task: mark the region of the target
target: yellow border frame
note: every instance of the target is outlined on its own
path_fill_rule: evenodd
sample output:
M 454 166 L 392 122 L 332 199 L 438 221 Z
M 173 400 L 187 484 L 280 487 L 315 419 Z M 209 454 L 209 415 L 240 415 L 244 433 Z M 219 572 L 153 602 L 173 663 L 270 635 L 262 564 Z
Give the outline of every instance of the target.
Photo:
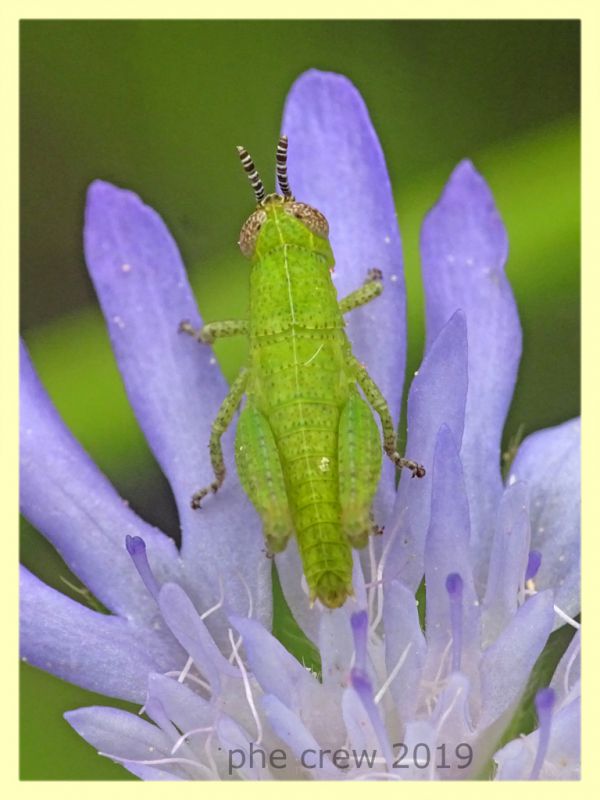
M 582 243 L 583 267 L 583 491 L 583 601 L 586 623 L 586 636 L 583 651 L 583 780 L 563 788 L 560 783 L 545 782 L 542 792 L 580 794 L 598 784 L 594 751 L 600 707 L 593 682 L 600 647 L 597 626 L 598 596 L 593 591 L 595 565 L 600 563 L 599 537 L 592 520 L 598 520 L 597 459 L 600 417 L 593 399 L 599 386 L 600 338 L 597 331 L 600 257 L 597 233 L 599 212 L 600 160 L 600 4 L 594 2 L 510 0 L 488 2 L 425 0 L 413 6 L 385 0 L 370 2 L 366 16 L 364 2 L 349 0 L 337 4 L 320 0 L 303 0 L 301 6 L 266 0 L 244 3 L 239 0 L 226 0 L 218 5 L 219 14 L 207 14 L 201 3 L 182 0 L 136 2 L 132 0 L 87 0 L 86 4 L 65 0 L 56 3 L 6 0 L 0 14 L 3 123 L 0 127 L 2 139 L 2 267 L 0 271 L 0 341 L 3 379 L 9 378 L 11 390 L 0 395 L 2 454 L 3 475 L 0 484 L 5 519 L 2 566 L 4 638 L 2 725 L 5 791 L 27 797 L 43 792 L 45 796 L 74 797 L 84 791 L 100 797 L 108 790 L 106 782 L 18 782 L 18 693 L 16 688 L 18 640 L 17 618 L 18 508 L 17 382 L 18 268 L 18 29 L 19 19 L 119 19 L 268 18 L 499 19 L 582 19 L 583 115 L 583 232 Z M 364 793 L 416 793 L 420 796 L 443 794 L 478 797 L 484 792 L 541 792 L 526 783 L 410 783 L 372 783 L 336 784 L 346 796 Z M 169 783 L 169 792 L 196 797 L 196 793 L 225 796 L 258 792 L 277 798 L 284 787 L 276 783 L 204 783 Z M 164 794 L 163 783 L 110 783 L 110 794 Z M 333 787 L 326 783 L 286 783 L 284 791 L 290 799 L 307 793 L 330 793 Z

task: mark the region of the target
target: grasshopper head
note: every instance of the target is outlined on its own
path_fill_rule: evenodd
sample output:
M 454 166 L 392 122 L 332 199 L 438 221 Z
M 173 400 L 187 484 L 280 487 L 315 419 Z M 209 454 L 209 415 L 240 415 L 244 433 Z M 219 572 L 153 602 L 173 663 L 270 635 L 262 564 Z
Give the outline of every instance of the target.
M 286 228 L 286 239 L 290 237 L 290 243 L 294 243 L 294 238 L 298 238 L 298 244 L 303 244 L 303 229 L 324 239 L 328 239 L 329 229 L 327 221 L 323 214 L 312 206 L 295 200 L 289 187 L 287 172 L 287 137 L 281 136 L 277 150 L 277 178 L 282 194 L 266 194 L 264 186 L 252 159 L 246 150 L 241 147 L 237 148 L 243 167 L 247 174 L 257 201 L 257 207 L 244 224 L 241 230 L 239 244 L 241 252 L 250 259 L 255 253 L 259 236 L 277 241 L 280 229 Z M 303 226 L 288 225 L 290 219 L 300 221 Z

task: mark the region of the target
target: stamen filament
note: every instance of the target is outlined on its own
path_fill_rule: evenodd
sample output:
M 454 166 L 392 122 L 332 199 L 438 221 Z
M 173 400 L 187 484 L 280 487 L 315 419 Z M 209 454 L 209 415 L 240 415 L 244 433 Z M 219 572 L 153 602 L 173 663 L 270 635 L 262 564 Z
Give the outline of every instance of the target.
M 229 639 L 233 649 L 234 657 L 238 667 L 241 671 L 245 694 L 249 706 L 257 728 L 257 738 L 254 745 L 258 746 L 262 742 L 263 732 L 262 725 L 255 705 L 247 671 L 238 653 L 238 648 L 240 645 L 234 642 L 232 629 L 229 627 L 228 632 Z
M 189 731 L 182 735 L 176 742 L 171 751 L 171 755 L 174 755 L 175 753 L 189 737 L 201 733 L 205 733 L 209 732 L 214 731 L 214 726 L 209 726 L 207 727 L 200 727 Z
M 218 601 L 212 606 L 206 610 L 200 615 L 200 619 L 204 620 L 223 606 L 224 602 L 224 589 L 222 580 L 219 575 L 219 580 L 220 592 Z
M 410 641 L 403 651 L 394 667 L 374 697 L 374 702 L 378 704 L 393 681 L 399 672 L 405 662 L 413 643 Z

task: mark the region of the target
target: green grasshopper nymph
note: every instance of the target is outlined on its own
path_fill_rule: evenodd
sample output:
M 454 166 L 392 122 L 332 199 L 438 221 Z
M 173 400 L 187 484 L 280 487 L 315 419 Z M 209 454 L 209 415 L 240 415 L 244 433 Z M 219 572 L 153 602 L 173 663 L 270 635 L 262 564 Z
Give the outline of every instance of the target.
M 239 247 L 251 262 L 249 319 L 208 323 L 197 333 L 184 321 L 180 328 L 208 345 L 220 337 L 246 335 L 249 339 L 249 365 L 238 374 L 211 427 L 210 454 L 216 480 L 193 496 L 192 507 L 199 508 L 205 495 L 218 490 L 225 477 L 221 440 L 245 394 L 248 399 L 239 419 L 234 452 L 240 481 L 262 519 L 269 555 L 283 551 L 292 533 L 296 535 L 312 603 L 317 597 L 326 607 L 339 608 L 352 593 L 352 548 L 364 548 L 370 534 L 376 532 L 371 507 L 381 472 L 381 438 L 368 403 L 359 395 L 358 386 L 382 422 L 384 451 L 398 468 L 406 467 L 418 478 L 426 473 L 421 465 L 401 457 L 396 450 L 396 435 L 387 402 L 363 365 L 354 357 L 344 329 L 344 314 L 376 298 L 383 290 L 380 271 L 370 270 L 362 286 L 338 302 L 331 274 L 334 263 L 327 220 L 318 210 L 293 198 L 287 178 L 287 137 L 281 136 L 277 150 L 277 178 L 282 194 L 267 194 L 249 153 L 242 147 L 237 148 L 258 204 L 241 229 Z

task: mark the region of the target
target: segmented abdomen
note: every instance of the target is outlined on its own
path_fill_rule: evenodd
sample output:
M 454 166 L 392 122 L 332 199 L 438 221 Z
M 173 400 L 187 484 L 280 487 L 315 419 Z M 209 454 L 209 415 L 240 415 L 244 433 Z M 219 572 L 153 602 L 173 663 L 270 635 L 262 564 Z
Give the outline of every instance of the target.
M 348 397 L 349 387 L 345 357 L 346 337 L 342 330 L 309 331 L 295 328 L 279 336 L 263 337 L 253 346 L 253 360 L 257 371 L 259 391 L 254 398 L 270 423 L 282 462 L 289 501 L 306 578 L 312 595 L 333 606 L 339 606 L 351 591 L 352 558 L 350 545 L 341 528 L 338 468 L 338 432 L 340 412 Z

